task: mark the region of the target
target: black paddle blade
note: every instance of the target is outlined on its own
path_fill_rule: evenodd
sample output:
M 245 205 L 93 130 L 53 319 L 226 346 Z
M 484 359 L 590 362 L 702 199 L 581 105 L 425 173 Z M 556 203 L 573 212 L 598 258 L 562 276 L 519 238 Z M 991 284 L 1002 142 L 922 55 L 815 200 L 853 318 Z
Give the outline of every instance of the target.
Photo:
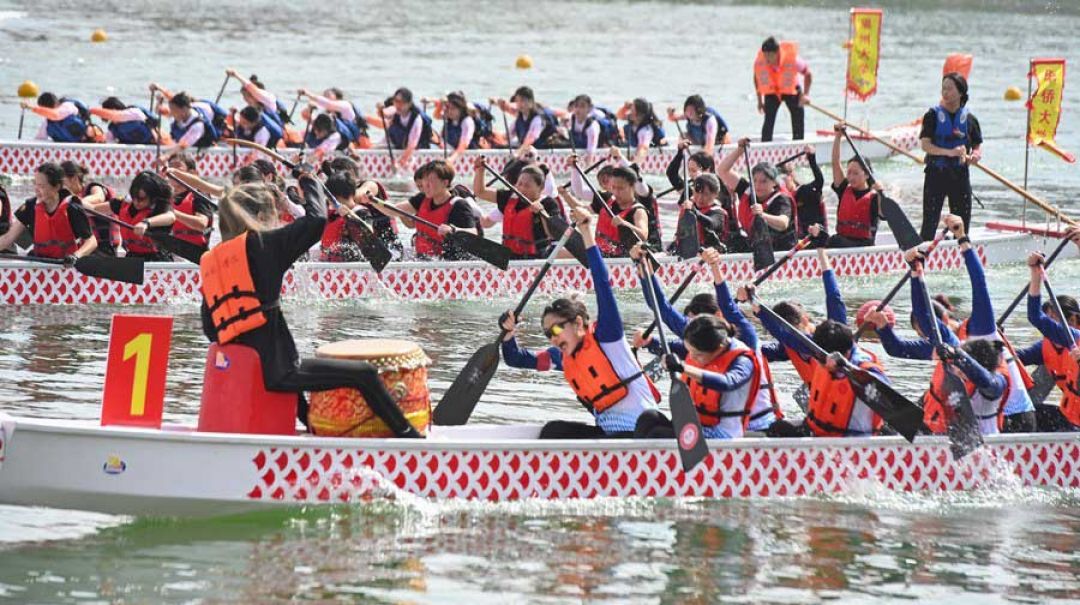
M 376 272 L 380 273 L 392 259 L 392 255 L 384 242 L 371 229 L 369 224 L 358 219 L 353 219 L 358 226 L 361 234 L 358 244 L 361 252 L 365 258 Z
M 196 244 L 181 239 L 166 233 L 156 233 L 148 230 L 147 235 L 165 250 L 177 256 L 197 265 L 200 263 L 202 255 L 207 251 L 204 248 Z
M 906 250 L 917 247 L 923 242 L 922 238 L 913 226 L 910 220 L 899 205 L 893 200 L 879 195 L 880 209 L 888 224 L 901 250 Z
M 1040 366 L 1030 375 L 1034 384 L 1028 391 L 1030 398 L 1035 405 L 1043 404 L 1056 385 L 1054 378 L 1044 366 Z
M 945 371 L 942 386 L 946 401 L 944 405 L 948 420 L 948 427 L 947 432 L 953 457 L 958 460 L 977 449 L 983 444 L 983 440 L 977 419 L 974 413 L 969 395 L 962 380 L 950 371 Z
M 686 260 L 697 256 L 701 248 L 697 226 L 698 222 L 696 215 L 693 211 L 684 211 L 678 221 L 676 232 L 676 245 L 675 250 L 680 259 Z
M 750 234 L 754 268 L 756 272 L 775 264 L 775 257 L 772 242 L 772 237 L 768 225 L 762 217 L 758 216 L 753 221 Z
M 565 244 L 565 249 L 569 251 L 582 266 L 588 268 L 588 258 L 583 240 L 580 233 L 575 232 Z M 547 225 L 549 233 L 553 239 L 558 239 L 571 226 L 565 220 L 558 216 L 552 216 L 544 219 Z
M 499 365 L 500 357 L 500 344 L 490 343 L 477 350 L 472 356 L 447 390 L 433 411 L 433 423 L 438 426 L 456 426 L 466 424 Z
M 891 427 L 911 443 L 917 434 L 924 428 L 922 408 L 905 397 L 872 373 L 860 368 L 848 366 L 844 370 L 860 400 L 881 417 Z
M 508 248 L 498 243 L 468 232 L 455 232 L 450 234 L 449 239 L 459 247 L 469 253 L 502 270 L 507 270 L 512 253 Z
M 684 472 L 689 472 L 709 454 L 707 445 L 701 429 L 700 421 L 690 393 L 687 384 L 673 375 L 669 401 L 672 413 L 672 418 L 681 461 Z
M 95 255 L 78 258 L 73 268 L 85 275 L 140 285 L 144 283 L 144 259 L 129 257 L 110 257 Z

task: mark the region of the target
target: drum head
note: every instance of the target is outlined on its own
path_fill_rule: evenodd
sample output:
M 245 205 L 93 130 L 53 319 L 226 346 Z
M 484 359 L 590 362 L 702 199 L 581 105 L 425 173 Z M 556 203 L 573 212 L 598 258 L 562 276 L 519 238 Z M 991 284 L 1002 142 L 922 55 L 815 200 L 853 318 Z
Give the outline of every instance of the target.
M 426 365 L 427 358 L 420 346 L 410 341 L 391 339 L 354 339 L 321 345 L 316 351 L 316 357 L 325 358 L 369 361 L 380 365 L 411 366 Z

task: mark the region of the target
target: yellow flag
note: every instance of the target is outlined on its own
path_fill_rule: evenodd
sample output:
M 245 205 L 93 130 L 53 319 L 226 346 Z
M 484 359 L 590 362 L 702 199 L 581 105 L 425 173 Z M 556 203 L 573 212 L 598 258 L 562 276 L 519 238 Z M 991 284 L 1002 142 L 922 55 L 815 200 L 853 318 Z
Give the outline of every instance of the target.
M 1029 79 L 1034 79 L 1034 91 L 1027 104 L 1029 114 L 1028 133 L 1029 143 L 1055 154 L 1071 164 L 1077 161 L 1075 156 L 1057 145 L 1055 138 L 1062 111 L 1062 97 L 1065 80 L 1065 58 L 1048 58 L 1032 60 Z
M 882 9 L 851 8 L 851 22 L 854 35 L 850 43 L 846 89 L 851 97 L 864 101 L 877 92 L 878 80 L 878 69 L 880 50 L 880 41 L 883 13 Z

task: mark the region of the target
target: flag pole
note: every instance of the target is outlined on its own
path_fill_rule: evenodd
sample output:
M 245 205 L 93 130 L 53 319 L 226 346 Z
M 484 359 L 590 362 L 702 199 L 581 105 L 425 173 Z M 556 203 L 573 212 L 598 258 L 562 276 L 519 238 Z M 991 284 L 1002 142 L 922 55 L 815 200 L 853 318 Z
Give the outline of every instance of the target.
M 847 66 L 843 83 L 843 115 L 845 124 L 848 116 L 848 100 L 849 102 L 848 80 L 850 77 L 851 54 L 853 49 L 853 39 L 854 33 L 853 18 L 855 9 L 851 7 L 849 15 L 849 34 L 847 48 L 848 53 Z
M 1024 189 L 1028 189 L 1029 164 L 1031 121 L 1031 116 L 1032 78 L 1034 74 L 1033 69 L 1033 60 L 1029 59 L 1028 86 L 1028 91 L 1026 103 L 1027 114 L 1025 142 Z M 1027 199 L 1025 197 L 1022 214 L 1022 226 L 1026 228 Z M 1047 219 L 1047 226 L 1049 226 L 1049 216 Z

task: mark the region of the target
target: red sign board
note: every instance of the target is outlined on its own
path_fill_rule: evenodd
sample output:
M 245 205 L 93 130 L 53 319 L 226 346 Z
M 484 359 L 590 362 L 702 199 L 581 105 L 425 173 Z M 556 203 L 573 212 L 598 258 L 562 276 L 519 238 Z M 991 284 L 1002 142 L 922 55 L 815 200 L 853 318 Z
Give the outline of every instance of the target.
M 114 315 L 112 320 L 101 415 L 101 425 L 118 425 L 160 428 L 162 420 L 168 360 L 171 343 L 172 317 L 137 315 Z

